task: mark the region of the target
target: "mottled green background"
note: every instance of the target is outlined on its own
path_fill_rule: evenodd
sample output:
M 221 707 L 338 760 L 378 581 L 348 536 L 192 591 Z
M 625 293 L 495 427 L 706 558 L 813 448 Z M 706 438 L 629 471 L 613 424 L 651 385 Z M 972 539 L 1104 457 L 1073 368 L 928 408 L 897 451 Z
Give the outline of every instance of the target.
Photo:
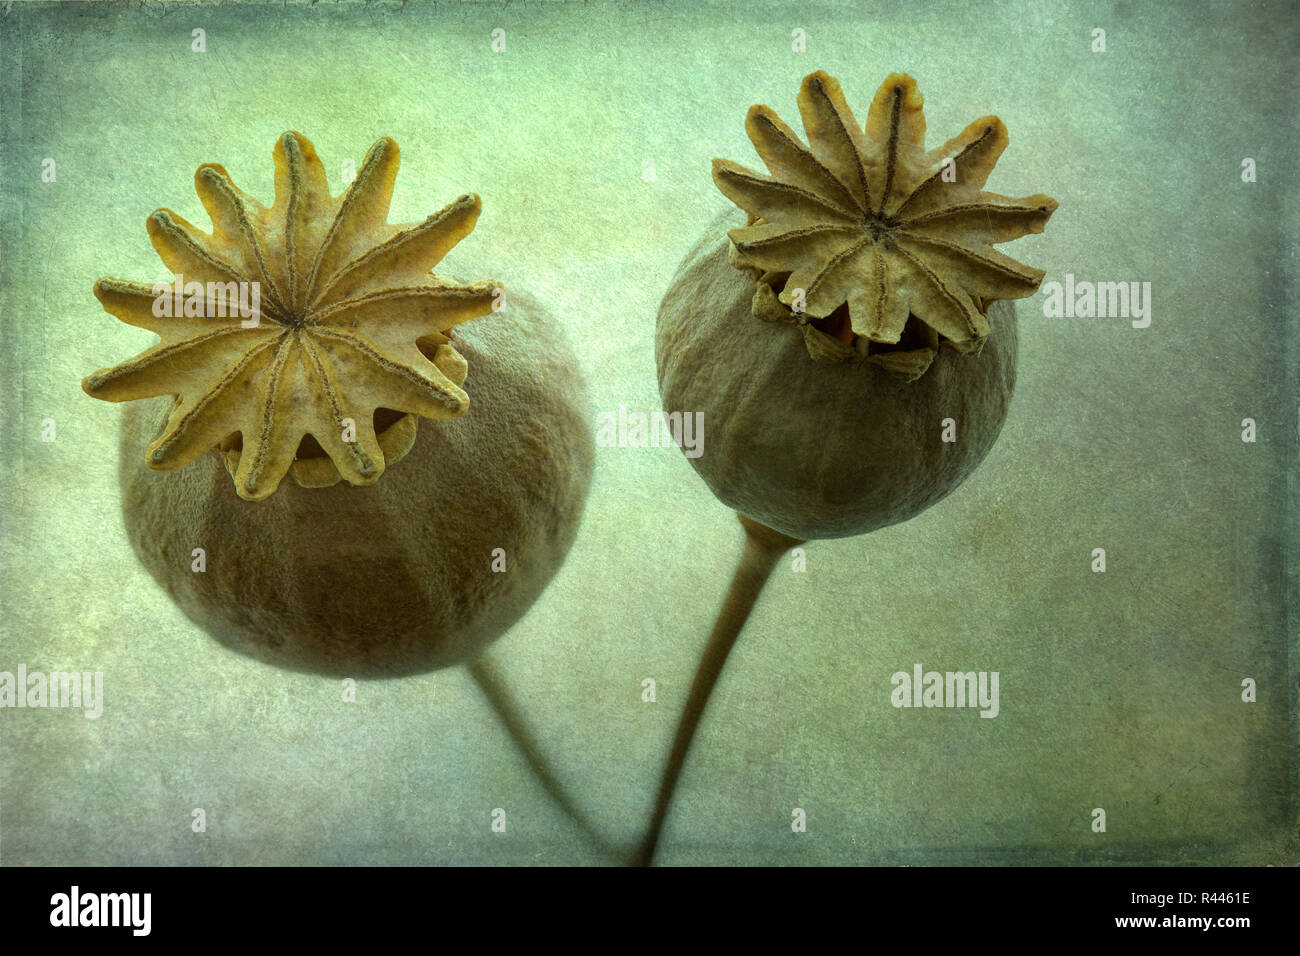
M 951 3 L 625 4 L 3 5 L 2 177 L 3 559 L 0 667 L 105 672 L 103 718 L 56 710 L 0 710 L 0 861 L 6 864 L 584 862 L 599 858 L 537 784 L 464 669 L 360 686 L 358 703 L 342 704 L 338 681 L 277 671 L 228 652 L 182 617 L 133 557 L 121 527 L 116 474 L 119 407 L 86 398 L 79 379 L 147 347 L 152 337 L 106 316 L 90 293 L 96 277 L 165 278 L 143 230 L 146 215 L 161 205 L 206 226 L 191 178 L 200 162 L 222 162 L 245 192 L 270 200 L 274 138 L 292 128 L 313 140 L 338 189 L 341 164 L 387 134 L 403 147 L 393 220 L 417 220 L 466 190 L 481 194 L 485 212 L 462 253 L 550 302 L 568 325 L 597 410 L 657 407 L 652 334 L 657 305 L 678 262 L 725 201 L 708 176 L 713 156 L 759 164 L 742 128 L 747 106 L 762 101 L 793 123 L 799 79 L 817 68 L 839 77 L 860 117 L 886 73 L 905 69 L 919 80 L 934 144 L 994 110 L 1012 137 L 989 188 L 1014 196 L 1043 190 L 1061 202 L 1046 232 L 1007 249 L 1055 278 L 1152 282 L 1155 317 L 1144 331 L 1121 319 L 1044 319 L 1041 295 L 1022 303 L 1020 382 L 1009 422 L 989 459 L 956 494 L 913 521 L 864 537 L 809 545 L 807 573 L 780 568 L 723 674 L 663 838 L 663 863 L 1296 862 L 1296 835 L 1296 134 L 1297 18 L 1290 2 Z M 567 784 L 614 843 L 636 840 L 695 662 L 740 546 L 740 529 L 675 449 L 601 449 L 580 540 L 544 597 L 492 652 Z M 1001 714 L 891 708 L 889 675 L 913 667 L 1001 672 Z M 1258 703 L 1239 701 L 1243 676 L 1259 682 Z M 1107 548 L 1107 573 L 1089 571 L 1091 548 Z M 494 807 L 508 809 L 507 834 L 489 832 Z M 1090 832 L 1092 807 L 1107 809 L 1108 833 Z M 808 833 L 791 834 L 791 808 L 807 810 Z M 658 703 L 641 703 L 642 678 L 658 680 Z M 1258 183 L 1240 181 L 1242 158 L 1258 161 Z M 190 832 L 193 807 L 207 810 L 208 832 Z M 1108 52 L 1090 52 L 1092 28 L 1106 29 Z M 1258 421 L 1258 443 L 1240 441 L 1244 417 Z M 193 28 L 206 29 L 207 53 L 190 52 Z M 791 51 L 792 29 L 807 31 L 807 53 Z M 41 442 L 42 419 L 57 421 L 57 441 Z M 45 157 L 57 160 L 57 182 L 41 182 Z M 495 27 L 506 29 L 506 52 L 489 48 Z

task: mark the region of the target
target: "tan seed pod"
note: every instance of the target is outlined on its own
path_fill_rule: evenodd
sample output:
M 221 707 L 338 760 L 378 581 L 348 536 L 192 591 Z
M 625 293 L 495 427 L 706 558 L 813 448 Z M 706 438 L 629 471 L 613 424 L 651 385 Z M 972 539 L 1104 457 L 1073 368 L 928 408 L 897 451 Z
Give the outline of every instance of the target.
M 193 620 L 229 646 L 282 667 L 357 677 L 408 674 L 470 660 L 522 616 L 558 568 L 576 534 L 595 458 L 583 383 L 561 330 L 539 301 L 515 289 L 502 312 L 496 282 L 465 283 L 429 271 L 474 227 L 479 197 L 466 196 L 417 225 L 386 223 L 399 155 L 391 139 L 375 143 L 349 189 L 332 199 L 315 148 L 300 134 L 286 133 L 276 145 L 276 200 L 269 208 L 236 189 L 220 166 L 201 166 L 195 180 L 214 223 L 209 235 L 163 210 L 149 218 L 150 235 L 168 267 L 197 283 L 258 283 L 262 296 L 256 316 L 211 312 L 211 293 L 198 314 L 158 315 L 153 288 L 120 280 L 100 280 L 95 291 L 110 313 L 161 335 L 155 347 L 82 383 L 91 396 L 129 403 L 123 419 L 120 476 L 127 533 L 142 563 Z
M 692 463 L 723 504 L 798 540 L 862 534 L 912 517 L 954 490 L 988 453 L 1001 429 L 1015 384 L 1016 321 L 1011 299 L 1033 294 L 1044 274 L 997 251 L 992 246 L 1041 229 L 1057 204 L 1042 194 L 1016 200 L 984 191 L 983 186 L 1009 139 L 999 119 L 986 116 L 934 151 L 925 151 L 922 99 L 911 76 L 892 74 L 876 92 L 864 127 L 858 125 L 836 81 L 820 71 L 805 78 L 798 98 L 808 144 L 765 105 L 751 108 L 745 127 L 770 173 L 765 176 L 723 159 L 713 163 L 717 187 L 745 210 L 720 216 L 682 264 L 660 306 L 656 339 L 657 367 L 665 411 L 703 413 L 709 444 Z M 947 418 L 956 430 L 956 442 L 940 440 Z
M 667 413 L 702 414 L 708 440 L 702 454 L 689 459 L 719 500 L 737 511 L 746 536 L 744 551 L 696 672 L 636 863 L 651 864 L 677 781 L 715 682 L 765 583 L 783 552 L 808 540 L 856 535 L 907 520 L 952 492 L 984 458 L 1002 429 L 1015 385 L 1017 333 L 1013 299 L 1033 294 L 1044 274 L 993 249 L 993 245 L 1042 229 L 1057 203 L 1042 194 L 1016 200 L 983 191 L 983 185 L 1009 139 L 1000 120 L 986 116 L 938 149 L 925 151 L 922 99 L 912 77 L 892 73 L 878 89 L 863 127 L 858 125 L 836 80 L 819 71 L 805 78 L 798 98 L 807 144 L 767 106 L 752 107 L 745 128 L 771 175 L 759 174 L 726 160 L 714 160 L 714 182 L 740 209 L 720 216 L 682 263 L 660 306 L 655 335 L 660 392 Z

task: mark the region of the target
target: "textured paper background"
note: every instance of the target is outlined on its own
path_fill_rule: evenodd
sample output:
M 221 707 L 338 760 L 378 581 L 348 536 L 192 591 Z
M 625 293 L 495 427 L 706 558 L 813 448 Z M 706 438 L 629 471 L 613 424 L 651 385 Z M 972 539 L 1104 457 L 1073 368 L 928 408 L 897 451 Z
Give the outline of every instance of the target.
M 200 162 L 222 162 L 243 190 L 269 201 L 275 136 L 294 128 L 313 140 L 337 190 L 341 164 L 387 134 L 404 150 L 392 219 L 415 221 L 467 190 L 484 197 L 480 225 L 447 262 L 471 261 L 554 304 L 577 348 L 596 411 L 656 408 L 653 317 L 674 268 L 725 201 L 708 177 L 713 156 L 759 165 L 742 127 L 746 108 L 762 101 L 793 123 L 800 77 L 819 68 L 840 79 L 859 119 L 888 71 L 912 72 L 925 96 L 932 145 L 990 111 L 1006 121 L 1012 142 L 988 186 L 1009 196 L 1044 191 L 1061 203 L 1046 232 L 1007 248 L 1054 280 L 1151 281 L 1155 314 L 1148 330 L 1119 319 L 1044 319 L 1039 295 L 1021 304 L 1020 382 L 1010 418 L 991 456 L 961 490 L 915 520 L 866 537 L 809 545 L 807 573 L 778 571 L 727 666 L 691 757 L 662 843 L 662 863 L 1296 862 L 1295 317 L 1297 20 L 1289 3 L 1059 4 L 628 4 L 6 5 L 0 14 L 3 274 L 0 357 L 4 386 L 0 668 L 104 671 L 106 703 L 100 720 L 61 710 L 0 710 L 0 861 L 7 864 L 200 863 L 568 863 L 600 860 L 540 788 L 463 669 L 361 685 L 357 704 L 342 704 L 338 681 L 278 671 L 227 652 L 182 616 L 134 559 L 121 528 L 116 475 L 119 408 L 84 396 L 79 379 L 147 347 L 152 337 L 106 316 L 90 293 L 96 277 L 166 278 L 143 230 L 146 215 L 163 205 L 206 227 L 191 176 Z M 566 784 L 615 844 L 637 839 L 697 656 L 739 550 L 740 529 L 675 449 L 601 449 L 582 531 L 568 561 L 537 605 L 492 651 Z M 1002 714 L 891 708 L 889 676 L 912 668 L 1000 671 Z M 1089 571 L 1091 548 L 1107 548 L 1107 573 Z M 808 833 L 791 834 L 791 808 L 807 810 Z M 1258 703 L 1239 701 L 1244 676 L 1259 682 Z M 641 703 L 640 681 L 657 678 L 658 703 Z M 508 810 L 508 833 L 489 832 L 494 807 Z M 1107 30 L 1108 53 L 1090 52 L 1092 28 Z M 1240 181 L 1242 158 L 1258 161 L 1258 183 Z M 1090 832 L 1092 808 L 1106 808 L 1108 832 Z M 207 833 L 190 832 L 192 808 L 207 810 Z M 1258 421 L 1258 443 L 1240 441 L 1244 417 Z M 190 52 L 193 28 L 206 30 L 207 53 Z M 792 29 L 807 31 L 807 53 L 791 52 Z M 57 182 L 41 182 L 45 157 L 57 160 Z M 490 50 L 493 28 L 506 29 L 506 52 Z M 57 441 L 41 442 L 44 418 L 57 421 Z

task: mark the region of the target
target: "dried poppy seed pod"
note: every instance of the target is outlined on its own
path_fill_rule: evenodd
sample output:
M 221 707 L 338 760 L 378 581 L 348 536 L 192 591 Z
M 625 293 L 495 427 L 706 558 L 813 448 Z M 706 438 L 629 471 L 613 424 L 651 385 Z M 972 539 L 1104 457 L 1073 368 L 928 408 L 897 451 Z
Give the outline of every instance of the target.
M 987 116 L 934 152 L 925 152 L 922 100 L 911 77 L 894 73 L 882 84 L 860 129 L 835 81 L 819 71 L 804 79 L 799 98 L 808 146 L 766 106 L 750 109 L 746 130 L 772 175 L 763 176 L 721 159 L 714 162 L 715 184 L 748 213 L 747 223 L 722 234 L 735 213 L 719 218 L 682 264 L 657 314 L 656 353 L 660 388 L 666 412 L 703 413 L 711 437 L 704 455 L 689 459 L 719 499 L 739 513 L 746 545 L 691 684 L 648 827 L 632 860 L 650 865 L 698 725 L 723 666 L 780 555 L 805 540 L 861 534 L 912 517 L 956 488 L 991 448 L 1006 416 L 1015 380 L 1016 326 L 1010 299 L 1032 294 L 1044 275 L 993 250 L 992 245 L 1041 229 L 1057 204 L 1041 194 L 1017 201 L 981 191 L 1008 138 L 1000 120 Z M 940 440 L 946 418 L 959 431 L 953 444 Z
M 748 226 L 734 213 L 718 219 L 682 264 L 659 310 L 656 343 L 659 382 L 666 411 L 702 412 L 711 432 L 708 450 L 691 462 L 723 503 L 779 532 L 801 540 L 857 535 L 911 518 L 955 489 L 991 449 L 1006 416 L 1015 382 L 1016 322 L 1010 299 L 1033 294 L 1044 275 L 992 249 L 993 244 L 1041 229 L 1057 203 L 1042 195 L 1016 200 L 981 191 L 1008 138 L 996 116 L 979 120 L 938 150 L 925 152 L 922 101 L 912 78 L 894 73 L 876 93 L 865 128 L 859 128 L 836 82 L 819 71 L 804 79 L 799 101 L 809 146 L 765 106 L 751 108 L 746 129 L 772 175 L 763 176 L 723 160 L 715 161 L 714 178 L 720 189 L 748 212 Z M 943 420 L 952 418 L 957 441 L 940 441 Z
M 276 198 L 269 209 L 236 189 L 220 166 L 201 166 L 195 179 L 215 229 L 209 236 L 164 210 L 150 217 L 150 234 L 167 267 L 195 283 L 203 305 L 164 316 L 149 285 L 101 279 L 95 290 L 108 312 L 163 337 L 151 350 L 82 383 L 91 396 L 129 402 L 123 421 L 120 475 L 127 532 L 141 561 L 191 618 L 228 646 L 274 664 L 300 670 L 354 676 L 395 676 L 456 664 L 477 655 L 526 611 L 562 562 L 577 531 L 594 458 L 583 383 L 558 324 L 535 299 L 516 291 L 494 312 L 501 293 L 492 281 L 466 285 L 428 271 L 474 226 L 480 202 L 469 195 L 416 225 L 386 223 L 398 162 L 396 143 L 379 140 L 344 195 L 330 198 L 323 167 L 306 138 L 286 132 L 275 146 Z M 257 283 L 261 308 L 213 310 L 212 289 Z M 163 294 L 191 305 L 185 282 Z

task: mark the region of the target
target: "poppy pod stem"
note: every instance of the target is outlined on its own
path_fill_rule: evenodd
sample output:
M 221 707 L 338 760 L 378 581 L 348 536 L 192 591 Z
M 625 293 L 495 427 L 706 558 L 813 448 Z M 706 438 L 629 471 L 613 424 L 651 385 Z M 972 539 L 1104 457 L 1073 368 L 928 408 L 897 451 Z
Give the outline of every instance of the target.
M 536 738 L 531 731 L 508 686 L 491 660 L 484 654 L 468 662 L 466 666 L 471 676 L 499 718 L 541 784 L 560 809 L 564 811 L 588 840 L 602 855 L 613 856 L 610 847 L 592 824 L 586 814 L 568 794 L 544 758 Z
M 727 658 L 778 560 L 789 549 L 804 543 L 738 514 L 746 535 L 744 549 L 728 592 L 698 666 L 663 775 L 650 824 L 641 844 L 632 859 L 633 865 L 648 866 L 652 863 L 662 829 L 679 777 L 699 723 Z

